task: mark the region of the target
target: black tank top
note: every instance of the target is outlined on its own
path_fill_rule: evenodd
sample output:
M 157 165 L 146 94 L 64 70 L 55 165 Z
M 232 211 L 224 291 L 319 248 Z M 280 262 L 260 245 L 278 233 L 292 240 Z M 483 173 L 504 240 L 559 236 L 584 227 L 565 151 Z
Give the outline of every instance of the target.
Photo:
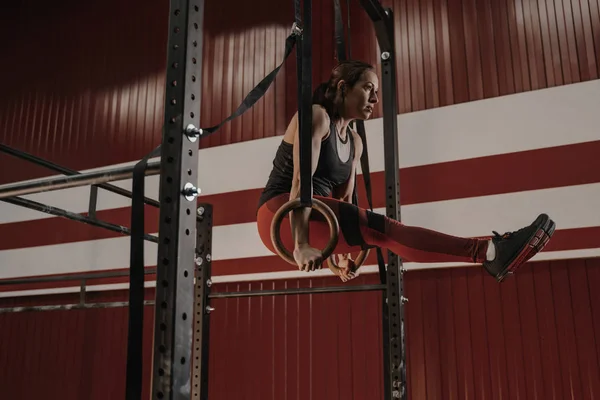
M 313 195 L 317 195 L 327 197 L 331 195 L 333 188 L 346 182 L 349 178 L 352 171 L 352 165 L 355 152 L 352 133 L 348 130 L 347 136 L 349 141 L 350 149 L 350 154 L 347 161 L 343 162 L 338 155 L 337 146 L 337 142 L 339 138 L 336 132 L 335 126 L 331 122 L 329 136 L 322 142 L 317 167 L 313 176 Z M 258 207 L 259 207 L 271 198 L 284 193 L 289 193 L 291 190 L 293 174 L 293 145 L 283 140 L 278 148 L 273 162 L 273 166 L 266 185 L 260 197 Z

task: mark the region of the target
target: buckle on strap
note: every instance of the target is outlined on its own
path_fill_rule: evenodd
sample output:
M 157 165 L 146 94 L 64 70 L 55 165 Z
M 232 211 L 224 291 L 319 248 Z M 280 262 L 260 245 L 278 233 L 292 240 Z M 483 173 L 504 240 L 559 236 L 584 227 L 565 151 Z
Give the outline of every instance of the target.
M 292 35 L 297 36 L 302 36 L 303 30 L 299 25 L 297 22 L 294 22 L 292 26 L 291 33 Z

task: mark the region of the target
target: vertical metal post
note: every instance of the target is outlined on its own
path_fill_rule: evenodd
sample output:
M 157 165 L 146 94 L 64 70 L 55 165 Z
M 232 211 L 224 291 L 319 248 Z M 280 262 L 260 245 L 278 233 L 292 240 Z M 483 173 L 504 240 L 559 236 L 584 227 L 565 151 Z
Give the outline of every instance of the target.
M 210 312 L 214 309 L 210 308 L 209 300 L 211 281 L 211 265 L 213 210 L 211 204 L 200 204 L 197 210 L 197 234 L 195 279 L 194 306 L 193 360 L 192 371 L 192 400 L 208 400 L 208 380 L 210 317 Z
M 380 51 L 382 72 L 381 85 L 383 112 L 385 178 L 386 190 L 386 214 L 390 219 L 401 220 L 400 207 L 399 164 L 398 149 L 398 137 L 397 118 L 398 114 L 397 97 L 397 84 L 394 33 L 393 13 L 391 9 L 384 9 L 377 0 L 359 0 L 365 11 L 373 22 Z M 403 295 L 403 275 L 404 270 L 401 259 L 395 254 L 388 250 L 388 264 L 385 277 L 387 288 L 383 300 L 383 347 L 384 369 L 384 400 L 400 399 L 407 400 L 405 345 L 404 314 L 403 305 L 406 300 Z
M 312 206 L 312 156 L 311 152 L 312 146 L 312 9 L 311 5 L 312 0 L 303 0 L 303 21 L 301 38 L 297 47 L 297 55 L 298 59 L 297 63 L 298 91 L 299 95 L 298 104 L 299 139 L 300 173 L 300 193 L 301 203 L 306 207 Z
M 198 154 L 197 136 L 191 135 L 188 125 L 199 126 L 203 12 L 204 0 L 170 0 L 170 8 L 166 73 L 166 86 L 164 110 L 165 115 L 161 151 L 161 169 L 159 194 L 160 210 L 154 337 L 152 399 L 189 400 L 191 396 L 192 327 L 194 298 L 194 264 L 196 241 L 196 210 Z
M 386 40 L 380 40 L 382 73 L 382 92 L 384 139 L 384 152 L 386 195 L 386 215 L 390 218 L 401 221 L 400 201 L 398 140 L 397 117 L 398 113 L 397 98 L 397 87 L 394 38 L 393 13 L 388 8 L 382 18 L 379 37 L 385 31 Z M 402 260 L 395 254 L 388 250 L 388 264 L 386 274 L 387 289 L 385 293 L 384 312 L 384 328 L 388 328 L 384 333 L 384 359 L 386 363 L 384 370 L 385 392 L 385 399 L 396 399 L 407 400 L 406 379 L 405 348 L 403 297 L 403 274 Z
M 88 215 L 89 217 L 94 219 L 96 218 L 97 204 L 98 190 L 98 186 L 91 186 L 90 189 L 90 197 L 89 202 Z

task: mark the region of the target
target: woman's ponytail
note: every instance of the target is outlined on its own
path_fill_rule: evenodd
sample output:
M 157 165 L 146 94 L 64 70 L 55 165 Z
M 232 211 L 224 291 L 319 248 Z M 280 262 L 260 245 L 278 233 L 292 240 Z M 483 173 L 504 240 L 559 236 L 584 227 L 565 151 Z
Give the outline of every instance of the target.
M 323 106 L 326 110 L 329 115 L 331 115 L 333 111 L 333 106 L 334 106 L 333 102 L 331 98 L 331 93 L 328 93 L 330 82 L 324 82 L 319 84 L 313 93 L 312 100 L 312 104 L 317 104 Z

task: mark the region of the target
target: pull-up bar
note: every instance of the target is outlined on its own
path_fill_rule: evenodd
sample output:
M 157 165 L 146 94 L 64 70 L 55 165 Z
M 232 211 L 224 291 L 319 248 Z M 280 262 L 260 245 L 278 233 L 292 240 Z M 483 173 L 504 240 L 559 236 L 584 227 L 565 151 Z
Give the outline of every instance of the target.
M 2 185 L 0 187 L 0 199 L 16 196 L 39 193 L 70 188 L 103 183 L 131 178 L 133 173 L 134 166 L 127 166 L 125 167 L 109 168 L 87 173 L 62 177 L 53 177 L 31 182 L 25 182 Z M 146 176 L 157 175 L 160 173 L 160 162 L 156 161 L 148 164 L 146 172 Z
M 386 290 L 386 285 L 378 284 L 372 285 L 361 285 L 345 286 L 323 287 L 299 288 L 276 289 L 270 290 L 245 291 L 233 292 L 219 292 L 210 294 L 207 298 L 240 298 L 247 297 L 268 296 L 287 295 L 310 294 L 339 293 L 371 291 L 379 291 Z
M 81 172 L 73 170 L 29 153 L 11 147 L 0 143 L 0 151 L 7 154 L 34 164 L 68 176 L 81 174 Z M 121 195 L 132 199 L 132 193 L 126 189 L 106 183 L 97 184 L 98 187 L 113 193 Z M 160 202 L 147 197 L 143 199 L 146 204 L 156 207 L 160 207 Z

